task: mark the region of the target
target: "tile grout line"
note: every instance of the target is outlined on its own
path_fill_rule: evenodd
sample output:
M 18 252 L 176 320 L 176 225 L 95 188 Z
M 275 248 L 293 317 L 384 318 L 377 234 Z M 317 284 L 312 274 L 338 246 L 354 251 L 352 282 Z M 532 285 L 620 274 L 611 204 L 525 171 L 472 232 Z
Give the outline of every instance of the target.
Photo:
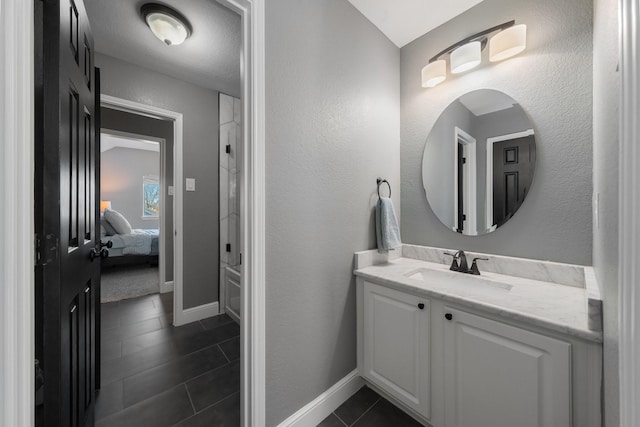
M 346 427 L 350 427 L 349 426 L 345 421 L 341 419 L 335 411 L 331 413 Z
M 362 418 L 381 400 L 381 397 L 377 397 L 379 398 L 366 410 L 350 425 L 353 426 Z
M 197 412 L 191 396 L 186 382 L 185 382 L 181 384 L 185 386 L 184 387 L 186 391 L 188 397 L 192 408 L 193 410 L 193 414 L 190 416 L 192 416 L 198 413 Z M 188 416 L 187 418 L 189 418 Z
M 201 411 L 195 413 L 197 414 L 205 411 L 214 406 L 219 404 L 224 401 L 232 397 L 237 394 L 239 394 L 239 391 L 236 391 L 221 399 L 212 404 L 209 405 L 203 408 Z
M 221 352 L 224 356 L 228 363 L 231 363 L 231 361 L 224 351 L 221 347 L 219 343 L 217 344 L 216 344 Z
M 127 376 L 110 382 L 104 385 L 112 384 L 117 381 L 125 381 L 125 380 L 151 370 L 156 369 L 180 359 L 211 348 L 216 346 L 219 344 L 214 344 L 203 348 L 181 356 L 166 361 L 158 365 L 152 366 L 148 368 L 141 371 L 138 371 Z M 228 366 L 231 362 L 224 364 L 217 368 L 212 369 L 201 374 L 195 377 L 189 379 L 189 381 L 204 375 L 212 371 Z M 176 387 L 180 385 L 181 384 L 177 384 Z

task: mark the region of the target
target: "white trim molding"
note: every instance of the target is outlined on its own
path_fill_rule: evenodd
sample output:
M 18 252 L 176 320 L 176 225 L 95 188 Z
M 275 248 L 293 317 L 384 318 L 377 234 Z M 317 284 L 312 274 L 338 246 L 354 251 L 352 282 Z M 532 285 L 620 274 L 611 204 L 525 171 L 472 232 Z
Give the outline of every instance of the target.
M 174 292 L 174 281 L 167 281 L 165 282 L 163 283 L 162 281 L 160 284 L 160 293 Z
M 215 301 L 217 302 L 210 303 L 195 307 L 182 310 L 182 316 L 183 324 L 191 323 L 200 320 L 210 317 L 215 316 L 219 314 L 219 302 Z
M 239 14 L 241 18 L 242 44 L 241 51 L 241 88 L 243 148 L 242 170 L 240 180 L 241 204 L 241 251 L 243 258 L 241 269 L 241 424 L 245 427 L 262 427 L 266 425 L 266 326 L 265 288 L 266 274 L 265 239 L 265 20 L 265 0 L 218 0 L 218 2 Z
M 34 147 L 34 2 L 21 0 L 2 0 L 0 7 L 0 127 L 0 238 L 0 426 L 34 426 L 34 323 Z
M 174 222 L 174 261 L 174 278 L 173 282 L 174 296 L 174 325 L 178 326 L 188 323 L 185 319 L 183 300 L 183 187 L 183 115 L 180 113 L 107 95 L 101 95 L 101 106 L 132 113 L 165 120 L 173 121 L 174 144 L 173 149 L 174 191 L 173 200 Z M 163 198 L 167 196 L 165 191 Z M 163 277 L 161 283 L 165 283 Z
M 360 377 L 357 368 L 327 390 L 282 422 L 278 427 L 297 427 L 316 426 L 359 390 L 366 382 Z
M 640 43 L 640 7 L 637 0 L 619 0 L 620 40 L 621 101 L 620 108 L 619 206 L 619 357 L 620 392 L 620 426 L 625 427 L 640 426 L 640 367 L 637 362 L 640 358 L 640 270 L 637 263 L 640 256 L 640 186 L 640 119 Z

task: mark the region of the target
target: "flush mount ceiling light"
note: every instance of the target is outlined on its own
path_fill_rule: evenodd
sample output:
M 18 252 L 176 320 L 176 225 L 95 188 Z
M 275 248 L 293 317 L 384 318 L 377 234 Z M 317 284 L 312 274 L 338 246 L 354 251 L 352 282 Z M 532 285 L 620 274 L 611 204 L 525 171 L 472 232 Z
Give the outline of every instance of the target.
M 147 3 L 142 6 L 140 10 L 142 16 L 148 26 L 154 35 L 168 46 L 181 44 L 191 35 L 192 31 L 191 26 L 185 17 L 175 10 L 165 5 L 154 3 Z
M 491 62 L 497 62 L 511 57 L 523 51 L 526 47 L 526 25 L 515 25 L 515 21 L 509 21 L 473 35 L 452 45 L 440 52 L 429 60 L 429 64 L 422 69 L 422 86 L 426 88 L 435 87 L 446 79 L 446 60 L 441 57 L 449 55 L 451 74 L 457 74 L 468 71 L 478 66 L 482 60 L 482 50 L 489 44 L 489 57 Z

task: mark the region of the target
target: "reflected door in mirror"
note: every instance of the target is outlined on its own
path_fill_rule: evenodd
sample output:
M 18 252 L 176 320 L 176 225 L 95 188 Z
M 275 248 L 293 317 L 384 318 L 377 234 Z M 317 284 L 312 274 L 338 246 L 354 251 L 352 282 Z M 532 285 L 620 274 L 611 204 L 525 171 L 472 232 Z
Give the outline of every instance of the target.
M 499 227 L 512 217 L 526 196 L 533 171 L 531 167 L 534 161 L 535 151 L 533 136 L 531 136 L 498 142 L 494 144 L 493 154 L 494 158 L 493 167 L 493 224 Z

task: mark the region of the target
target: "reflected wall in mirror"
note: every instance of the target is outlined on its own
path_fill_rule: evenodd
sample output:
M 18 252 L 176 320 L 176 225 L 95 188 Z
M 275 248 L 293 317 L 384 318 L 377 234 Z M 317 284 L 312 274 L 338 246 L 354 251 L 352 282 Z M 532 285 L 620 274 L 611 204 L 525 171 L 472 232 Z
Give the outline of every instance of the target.
M 531 186 L 535 167 L 535 138 L 532 124 L 521 106 L 509 96 L 497 90 L 481 89 L 466 94 L 453 101 L 443 112 L 435 123 L 427 139 L 422 162 L 422 178 L 427 199 L 432 210 L 443 224 L 452 231 L 471 236 L 490 233 L 508 221 L 521 206 Z

